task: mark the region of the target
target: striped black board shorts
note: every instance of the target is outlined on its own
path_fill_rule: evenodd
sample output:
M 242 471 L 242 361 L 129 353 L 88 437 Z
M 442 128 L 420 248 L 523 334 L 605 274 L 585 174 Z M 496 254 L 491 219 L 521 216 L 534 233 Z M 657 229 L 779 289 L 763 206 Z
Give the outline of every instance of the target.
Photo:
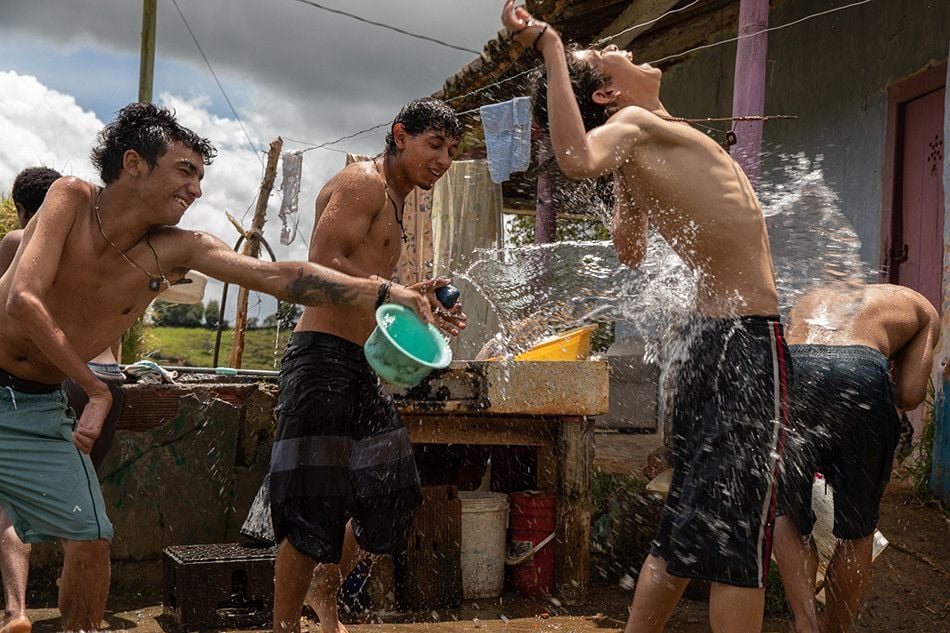
M 283 357 L 279 378 L 278 423 L 272 454 L 270 476 L 270 504 L 276 543 L 286 538 L 294 548 L 320 563 L 339 563 L 346 525 L 350 518 L 359 547 L 374 554 L 401 552 L 412 517 L 421 502 L 420 482 L 409 437 L 392 400 L 368 364 L 359 345 L 333 335 L 316 332 L 294 332 Z
M 763 587 L 768 572 L 780 463 L 788 422 L 787 391 L 788 349 L 778 317 L 744 317 L 733 319 L 705 319 L 692 324 L 687 333 L 686 353 L 678 373 L 672 421 L 673 480 L 651 553 L 666 561 L 670 575 L 743 587 Z

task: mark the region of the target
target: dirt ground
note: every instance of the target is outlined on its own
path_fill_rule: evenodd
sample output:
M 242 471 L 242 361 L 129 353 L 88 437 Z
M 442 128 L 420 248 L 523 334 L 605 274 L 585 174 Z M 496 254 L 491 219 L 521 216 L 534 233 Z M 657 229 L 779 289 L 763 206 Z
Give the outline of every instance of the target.
M 924 504 L 911 498 L 909 485 L 894 479 L 882 504 L 880 530 L 891 543 L 874 564 L 872 581 L 859 616 L 855 633 L 887 633 L 898 632 L 933 633 L 950 630 L 950 520 L 936 504 Z M 465 602 L 462 608 L 410 614 L 383 614 L 378 623 L 349 625 L 350 633 L 589 633 L 622 629 L 632 592 L 615 586 L 593 586 L 586 604 L 568 608 L 551 601 L 522 599 L 506 595 L 500 600 Z M 111 596 L 106 620 L 110 629 L 152 633 L 174 630 L 171 622 L 163 617 L 158 591 L 152 596 Z M 632 472 L 642 468 L 647 454 L 659 444 L 654 436 L 597 434 L 597 467 L 612 472 Z M 708 631 L 706 606 L 701 602 L 682 600 L 667 629 L 672 633 L 696 633 Z M 34 633 L 50 633 L 61 630 L 57 610 L 50 608 L 30 609 Z M 781 614 L 767 617 L 762 629 L 764 633 L 792 633 L 790 616 Z M 318 631 L 318 625 L 309 621 L 305 630 Z

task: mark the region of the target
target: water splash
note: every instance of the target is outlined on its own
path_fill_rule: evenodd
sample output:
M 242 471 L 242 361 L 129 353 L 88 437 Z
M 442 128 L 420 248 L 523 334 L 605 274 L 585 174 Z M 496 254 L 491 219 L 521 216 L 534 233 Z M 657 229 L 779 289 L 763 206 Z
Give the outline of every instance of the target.
M 821 155 L 811 160 L 802 153 L 783 158 L 779 169 L 769 173 L 758 189 L 771 241 L 780 308 L 784 315 L 805 294 L 818 288 L 833 287 L 837 298 L 835 302 L 824 305 L 820 319 L 822 327 L 833 330 L 849 319 L 861 303 L 867 277 L 873 272 L 860 258 L 860 241 L 850 222 L 841 211 L 839 197 L 826 182 L 821 167 Z
M 646 360 L 658 363 L 682 354 L 676 336 L 692 317 L 698 277 L 660 236 L 650 231 L 646 261 L 634 269 L 621 264 L 610 241 L 569 241 L 502 249 L 479 249 L 459 265 L 455 276 L 467 280 L 485 299 L 499 318 L 500 328 L 494 348 L 513 354 L 554 333 L 589 322 L 625 321 L 636 335 L 644 339 Z M 767 173 L 758 188 L 771 243 L 780 308 L 784 315 L 803 294 L 819 287 L 836 286 L 838 299 L 824 308 L 821 318 L 825 328 L 836 328 L 851 315 L 860 303 L 869 269 L 860 259 L 860 240 L 840 209 L 838 195 L 827 185 L 820 167 L 821 157 L 812 160 L 801 154 L 784 157 L 780 168 Z M 592 210 L 606 224 L 609 218 L 601 204 L 592 204 Z M 743 298 L 734 297 L 737 306 Z
M 502 330 L 499 334 L 511 354 L 522 351 L 544 337 L 584 323 L 623 320 L 634 322 L 638 332 L 648 340 L 659 339 L 670 324 L 689 314 L 695 295 L 695 277 L 663 239 L 656 235 L 650 235 L 647 260 L 639 268 L 630 268 L 619 262 L 610 241 L 575 241 L 502 249 L 477 250 L 464 270 L 453 275 L 469 282 L 488 302 L 497 315 Z

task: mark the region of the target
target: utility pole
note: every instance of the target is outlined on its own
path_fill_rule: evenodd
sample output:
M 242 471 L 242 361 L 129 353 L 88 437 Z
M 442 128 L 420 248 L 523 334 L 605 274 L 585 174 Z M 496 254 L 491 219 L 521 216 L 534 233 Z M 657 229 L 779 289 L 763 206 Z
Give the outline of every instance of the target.
M 143 12 L 141 38 L 140 68 L 138 98 L 138 102 L 152 102 L 153 77 L 155 50 L 156 32 L 157 0 L 143 0 Z

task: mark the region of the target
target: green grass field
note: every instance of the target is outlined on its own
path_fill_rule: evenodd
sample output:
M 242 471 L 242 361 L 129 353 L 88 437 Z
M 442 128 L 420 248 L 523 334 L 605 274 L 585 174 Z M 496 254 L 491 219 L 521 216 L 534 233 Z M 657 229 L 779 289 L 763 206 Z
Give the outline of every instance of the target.
M 215 338 L 215 331 L 201 328 L 154 327 L 149 329 L 144 347 L 147 357 L 163 365 L 181 365 L 203 367 L 211 367 L 212 363 Z M 278 341 L 274 329 L 246 331 L 245 347 L 242 359 L 242 368 L 273 370 L 277 368 L 288 339 L 291 333 L 291 329 L 281 329 Z M 234 334 L 234 330 L 226 330 L 222 332 L 219 366 L 228 366 Z M 126 363 L 139 359 L 124 359 Z

